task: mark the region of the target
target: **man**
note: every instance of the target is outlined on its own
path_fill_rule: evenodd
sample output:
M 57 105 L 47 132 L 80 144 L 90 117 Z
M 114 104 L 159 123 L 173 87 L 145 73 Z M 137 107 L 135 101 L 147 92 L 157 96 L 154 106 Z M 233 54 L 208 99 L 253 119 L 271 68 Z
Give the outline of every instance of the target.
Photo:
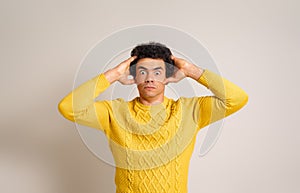
M 131 57 L 113 68 L 91 79 L 69 93 L 59 104 L 59 109 L 64 117 L 74 122 L 104 131 L 109 140 L 109 144 L 116 164 L 115 180 L 117 193 L 187 193 L 187 181 L 190 158 L 193 150 L 197 133 L 200 129 L 237 111 L 247 103 L 248 95 L 239 87 L 209 70 L 205 70 L 183 59 L 175 57 L 167 47 L 159 43 L 152 43 L 138 45 L 131 51 Z M 165 84 L 179 81 L 186 77 L 191 78 L 210 89 L 214 95 L 188 98 L 182 97 L 175 101 L 164 96 Z M 125 101 L 121 99 L 98 101 L 94 101 L 95 98 L 116 81 L 125 84 L 136 84 L 140 95 L 131 101 Z

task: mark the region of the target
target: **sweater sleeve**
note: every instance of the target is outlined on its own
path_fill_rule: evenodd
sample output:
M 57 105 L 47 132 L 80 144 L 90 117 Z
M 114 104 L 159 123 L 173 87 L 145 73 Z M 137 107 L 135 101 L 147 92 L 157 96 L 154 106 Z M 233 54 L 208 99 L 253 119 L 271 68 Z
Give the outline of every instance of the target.
M 196 111 L 197 115 L 194 117 L 198 117 L 197 124 L 198 122 L 198 130 L 212 123 L 230 115 L 242 108 L 246 104 L 248 100 L 248 95 L 239 87 L 233 83 L 222 77 L 208 70 L 205 70 L 198 80 L 199 83 L 203 85 L 211 91 L 215 95 L 211 96 L 206 96 L 197 98 Z
M 110 84 L 107 80 L 104 74 L 100 74 L 77 87 L 61 100 L 58 105 L 59 112 L 67 119 L 76 123 L 97 129 L 104 130 L 102 122 L 104 123 L 108 121 L 109 117 L 107 102 L 103 101 L 95 101 L 96 97 L 110 86 Z

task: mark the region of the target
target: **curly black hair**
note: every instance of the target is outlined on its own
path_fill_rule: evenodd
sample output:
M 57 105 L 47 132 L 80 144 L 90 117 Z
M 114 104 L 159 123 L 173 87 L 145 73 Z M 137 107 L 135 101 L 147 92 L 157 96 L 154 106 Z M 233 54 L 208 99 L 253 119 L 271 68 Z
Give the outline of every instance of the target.
M 135 65 L 138 61 L 140 59 L 145 58 L 160 59 L 164 60 L 166 68 L 166 76 L 167 78 L 173 75 L 174 69 L 174 63 L 171 57 L 172 54 L 169 48 L 162 44 L 157 42 L 148 42 L 150 43 L 146 43 L 138 45 L 131 51 L 131 56 L 137 56 L 137 57 L 130 65 L 130 74 L 135 77 L 136 75 L 136 69 Z

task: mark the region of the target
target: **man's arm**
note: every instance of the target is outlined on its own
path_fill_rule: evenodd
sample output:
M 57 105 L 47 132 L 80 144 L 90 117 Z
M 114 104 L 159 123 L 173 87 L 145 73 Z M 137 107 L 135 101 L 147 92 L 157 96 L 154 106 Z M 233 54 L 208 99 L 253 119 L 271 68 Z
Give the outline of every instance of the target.
M 189 77 L 195 80 L 210 90 L 215 95 L 211 96 L 199 97 L 195 97 L 193 102 L 194 104 L 194 116 L 199 128 L 200 129 L 237 111 L 243 107 L 247 103 L 248 99 L 248 95 L 239 87 L 233 83 L 222 77 L 208 70 L 204 70 L 197 66 L 182 59 L 171 56 L 179 70 L 172 77 L 167 80 L 169 82 L 177 82 L 185 77 Z
M 199 117 L 198 124 L 200 129 L 212 123 L 230 115 L 236 112 L 240 109 L 247 103 L 248 99 L 248 95 L 239 87 L 233 83 L 226 79 L 208 70 L 205 70 L 201 77 L 197 81 L 210 90 L 215 95 L 213 96 L 198 97 L 198 101 Z
M 97 76 L 89 80 L 78 87 L 72 91 L 59 102 L 58 107 L 61 114 L 67 119 L 76 123 L 98 129 L 104 130 L 108 126 L 109 122 L 109 114 L 108 101 L 95 101 L 95 98 L 109 87 L 113 82 L 118 81 L 124 84 L 130 84 L 134 83 L 134 80 L 128 79 L 128 75 L 130 63 L 136 58 L 132 57 L 124 61 L 114 68 L 109 70 L 104 73 Z
M 110 83 L 111 84 L 115 82 L 115 81 L 119 81 L 121 84 L 128 85 L 135 83 L 135 80 L 133 79 L 128 79 L 129 74 L 130 76 L 129 66 L 130 68 L 130 63 L 134 61 L 137 57 L 138 56 L 133 56 L 124 61 L 114 68 L 107 71 L 104 74 L 106 78 Z

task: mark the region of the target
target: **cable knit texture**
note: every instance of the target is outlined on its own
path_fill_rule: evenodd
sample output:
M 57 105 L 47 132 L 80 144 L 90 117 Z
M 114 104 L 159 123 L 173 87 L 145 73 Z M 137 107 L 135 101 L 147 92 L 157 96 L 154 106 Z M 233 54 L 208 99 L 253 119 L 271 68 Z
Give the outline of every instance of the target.
M 130 101 L 126 101 L 119 99 L 108 101 L 95 101 L 95 98 L 111 85 L 102 74 L 93 78 L 76 88 L 60 101 L 59 106 L 59 110 L 64 117 L 79 124 L 102 130 L 106 135 L 109 140 L 109 144 L 114 158 L 116 167 L 115 180 L 117 193 L 187 193 L 187 183 L 189 164 L 194 147 L 197 132 L 202 128 L 235 112 L 241 108 L 247 103 L 248 97 L 246 93 L 239 87 L 211 71 L 205 70 L 201 77 L 197 81 L 212 91 L 214 95 L 188 98 L 181 97 L 177 101 L 165 97 L 163 103 L 155 105 L 149 106 L 144 105 L 140 102 L 138 97 Z

